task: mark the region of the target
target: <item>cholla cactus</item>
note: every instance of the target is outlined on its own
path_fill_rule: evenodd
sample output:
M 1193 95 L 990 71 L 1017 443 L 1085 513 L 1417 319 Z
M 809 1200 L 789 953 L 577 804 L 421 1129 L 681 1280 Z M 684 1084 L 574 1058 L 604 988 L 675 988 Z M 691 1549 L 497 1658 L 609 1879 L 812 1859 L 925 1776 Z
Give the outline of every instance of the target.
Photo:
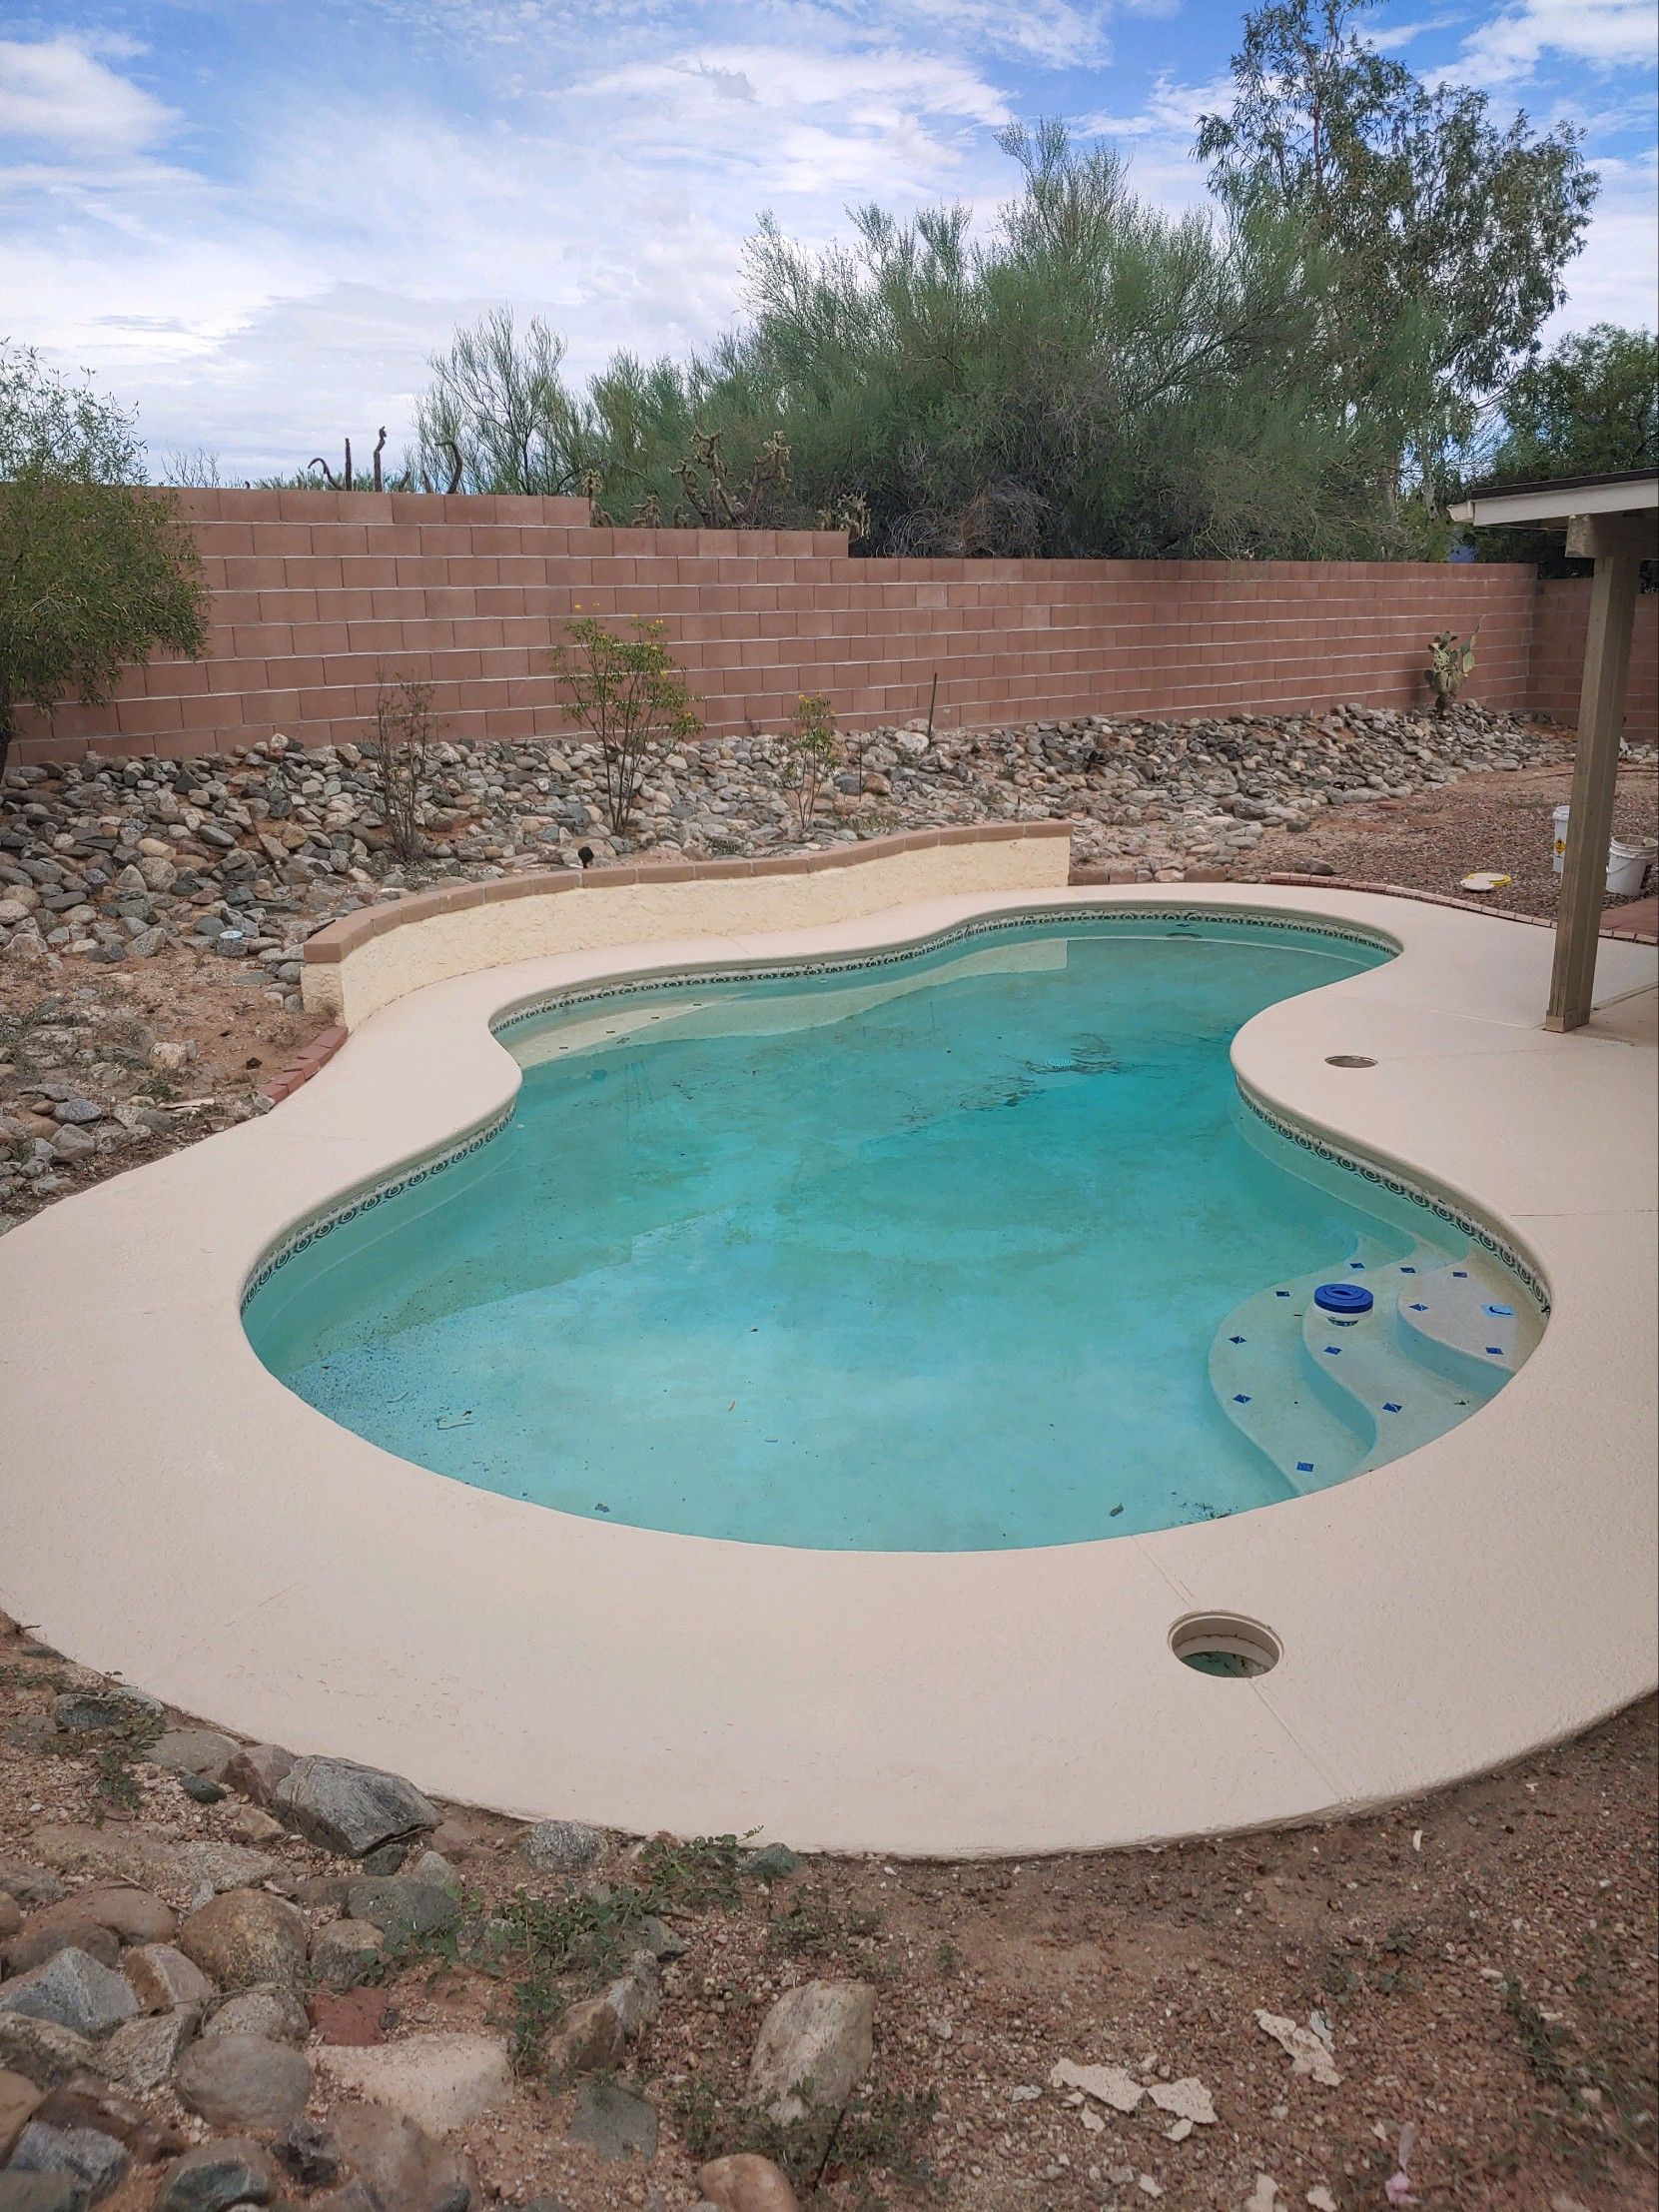
M 1434 697 L 1436 715 L 1443 714 L 1459 693 L 1474 666 L 1477 629 L 1464 644 L 1456 633 L 1445 629 L 1431 639 L 1429 665 L 1422 673 Z

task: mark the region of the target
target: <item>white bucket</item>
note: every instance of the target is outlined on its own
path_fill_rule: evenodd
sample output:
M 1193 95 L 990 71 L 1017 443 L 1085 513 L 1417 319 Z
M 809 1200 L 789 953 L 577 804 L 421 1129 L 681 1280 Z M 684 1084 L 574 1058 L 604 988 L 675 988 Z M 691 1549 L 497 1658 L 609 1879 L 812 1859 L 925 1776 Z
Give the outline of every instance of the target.
M 1653 856 L 1651 848 L 1641 845 L 1632 845 L 1615 838 L 1610 841 L 1605 894 L 1610 897 L 1630 897 L 1640 892 Z M 1562 875 L 1571 807 L 1562 804 L 1553 810 L 1553 866 L 1555 874 Z
M 1643 846 L 1626 844 L 1615 838 L 1610 845 L 1606 890 L 1609 897 L 1628 897 L 1640 893 L 1652 856 L 1651 851 Z

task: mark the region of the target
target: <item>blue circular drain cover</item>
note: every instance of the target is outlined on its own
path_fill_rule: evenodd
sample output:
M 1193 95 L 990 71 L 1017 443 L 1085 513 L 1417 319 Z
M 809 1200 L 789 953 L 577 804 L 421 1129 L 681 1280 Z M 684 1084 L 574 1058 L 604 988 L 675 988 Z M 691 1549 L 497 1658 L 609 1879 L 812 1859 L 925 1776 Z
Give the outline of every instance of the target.
M 1355 1316 L 1370 1312 L 1374 1302 L 1371 1291 L 1353 1282 L 1335 1282 L 1318 1285 L 1314 1292 L 1314 1303 L 1322 1311 L 1343 1316 Z

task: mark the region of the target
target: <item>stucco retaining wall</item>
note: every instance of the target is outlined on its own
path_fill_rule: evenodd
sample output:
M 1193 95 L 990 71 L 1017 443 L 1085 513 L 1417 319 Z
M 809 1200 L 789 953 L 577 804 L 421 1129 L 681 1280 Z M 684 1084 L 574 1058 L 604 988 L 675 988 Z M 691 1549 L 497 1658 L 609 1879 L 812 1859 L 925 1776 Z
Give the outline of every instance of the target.
M 427 984 L 519 960 L 641 942 L 806 927 L 848 921 L 914 900 L 962 893 L 1063 888 L 1069 879 L 1070 824 L 1044 821 L 987 824 L 908 832 L 867 842 L 769 858 L 536 873 L 450 886 L 349 914 L 307 941 L 302 989 L 306 1005 L 353 1029 L 380 1008 Z

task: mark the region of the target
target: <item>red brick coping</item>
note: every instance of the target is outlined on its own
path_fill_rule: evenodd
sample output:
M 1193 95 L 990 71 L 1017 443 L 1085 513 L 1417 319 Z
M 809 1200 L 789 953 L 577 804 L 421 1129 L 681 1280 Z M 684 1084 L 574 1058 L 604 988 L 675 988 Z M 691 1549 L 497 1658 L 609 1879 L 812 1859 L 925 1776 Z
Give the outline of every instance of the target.
M 343 1024 L 334 1024 L 324 1030 L 275 1076 L 259 1087 L 259 1093 L 275 1106 L 322 1069 L 346 1041 L 349 1033 Z
M 306 943 L 303 957 L 308 964 L 338 964 L 378 934 L 439 915 L 498 901 L 553 894 L 604 891 L 628 886 L 807 874 L 846 867 L 929 847 L 1071 836 L 1069 820 L 992 821 L 913 831 L 784 855 L 702 861 L 641 861 L 636 864 L 529 872 L 481 881 L 455 883 L 348 914 L 314 934 Z

